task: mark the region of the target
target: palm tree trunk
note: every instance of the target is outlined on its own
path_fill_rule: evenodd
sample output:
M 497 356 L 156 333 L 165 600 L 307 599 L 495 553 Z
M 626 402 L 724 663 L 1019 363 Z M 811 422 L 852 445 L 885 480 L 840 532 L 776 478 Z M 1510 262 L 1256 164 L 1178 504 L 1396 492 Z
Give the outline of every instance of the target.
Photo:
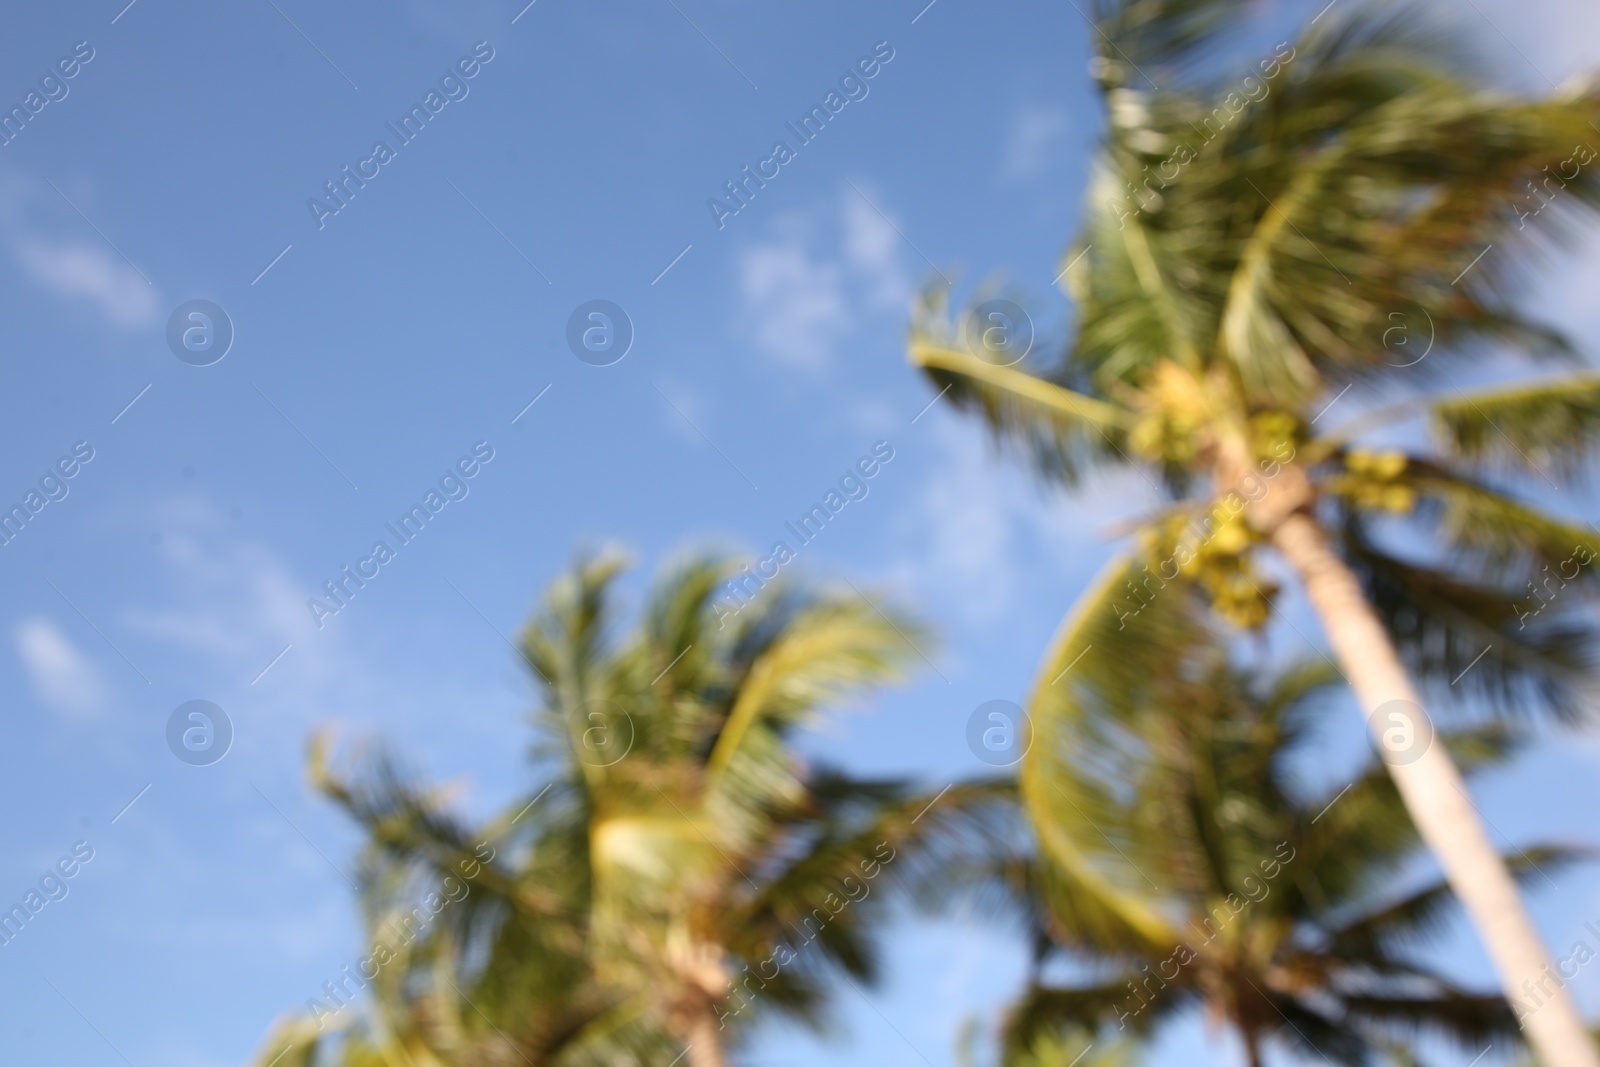
M 719 1024 L 714 1006 L 708 999 L 701 1009 L 695 1011 L 686 1029 L 686 1056 L 689 1067 L 727 1067 L 722 1028 Z
M 1248 1067 L 1264 1067 L 1260 1048 L 1259 1035 L 1254 1027 L 1246 1026 L 1242 1033 L 1247 1057 Z
M 1508 997 L 1534 1010 L 1519 1014 L 1529 1042 L 1547 1067 L 1600 1067 L 1600 1057 L 1574 1005 L 1551 966 L 1551 960 L 1504 863 L 1488 837 L 1444 744 L 1435 742 L 1410 763 L 1390 762 L 1390 771 L 1407 808 L 1485 944 Z M 1284 518 L 1271 533 L 1272 542 L 1299 575 L 1347 679 L 1356 693 L 1380 747 L 1387 725 L 1371 713 L 1390 700 L 1422 704 L 1391 640 L 1353 572 L 1331 548 L 1321 527 L 1302 509 Z M 1525 993 L 1524 982 L 1536 987 L 1545 978 L 1543 1003 Z

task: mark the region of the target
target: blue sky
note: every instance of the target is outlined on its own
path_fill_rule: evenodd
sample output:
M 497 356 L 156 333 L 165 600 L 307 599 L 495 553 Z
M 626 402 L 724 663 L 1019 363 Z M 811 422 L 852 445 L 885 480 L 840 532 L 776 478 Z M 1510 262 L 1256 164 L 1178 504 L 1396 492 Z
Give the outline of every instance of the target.
M 821 726 L 807 747 L 857 768 L 943 781 L 983 770 L 963 741 L 967 714 L 986 699 L 1019 699 L 1054 624 L 1110 548 L 1105 528 L 1143 503 L 1134 485 L 1094 482 L 1076 499 L 1046 493 L 947 409 L 902 361 L 907 298 L 939 270 L 962 291 L 999 276 L 1025 296 L 1044 337 L 1060 337 L 1070 308 L 1050 286 L 1075 220 L 1101 118 L 1085 73 L 1087 25 L 1072 5 L 926 0 L 769 6 L 727 0 L 358 2 L 331 11 L 299 0 L 249 0 L 225 7 L 180 0 L 13 9 L 0 45 L 0 99 L 10 108 L 83 41 L 93 53 L 0 153 L 0 257 L 9 385 L 0 434 L 0 502 L 18 502 L 80 441 L 94 454 L 0 555 L 0 681 L 6 693 L 0 898 L 9 904 L 82 840 L 94 855 L 0 957 L 4 1061 L 213 1067 L 247 1060 L 276 1016 L 299 1007 L 359 944 L 348 873 L 356 835 L 303 785 L 304 742 L 315 727 L 388 736 L 480 813 L 537 788 L 525 772 L 527 680 L 506 646 L 542 588 L 580 547 L 622 543 L 647 571 L 691 544 L 763 550 L 880 439 L 896 456 L 793 567 L 890 591 L 928 616 L 944 642 L 913 685 Z M 840 1035 L 828 1046 L 779 1028 L 757 1035 L 751 1064 L 953 1062 L 954 1035 L 968 1014 L 987 1021 L 1017 986 L 1022 951 L 1004 931 L 954 920 L 894 925 L 886 981 L 870 1006 L 843 992 Z M 1600 750 L 1591 738 L 1544 743 L 1479 789 L 1484 812 L 1509 837 L 1591 836 Z M 494 454 L 432 523 L 320 630 L 305 604 L 482 441 Z M 1565 1 L 1485 3 L 1535 86 L 1578 70 L 1597 16 Z M 875 49 L 893 58 L 721 228 L 707 205 Z M 195 698 L 221 705 L 236 731 L 227 758 L 204 768 L 179 763 L 165 744 L 172 709 Z M 598 298 L 623 307 L 636 333 L 626 359 L 604 368 L 575 359 L 565 340 L 573 309 Z M 223 307 L 236 335 L 224 359 L 203 368 L 176 359 L 164 339 L 170 314 L 191 299 Z M 1540 922 L 1562 946 L 1600 913 L 1593 872 L 1570 874 L 1538 899 Z M 1580 332 L 1596 323 L 1579 299 L 1600 273 L 1588 253 L 1533 293 L 1540 307 Z M 306 204 L 383 139 L 396 151 L 335 215 L 319 219 Z M 480 42 L 477 67 L 409 144 L 387 132 Z M 1195 1024 L 1170 1036 L 1157 1062 L 1233 1057 Z M 1482 954 L 1458 935 L 1442 956 L 1465 975 L 1486 978 Z M 1262 40 L 1320 5 L 1258 7 Z M 1600 977 L 1585 973 L 1578 988 L 1590 1011 L 1600 1008 Z M 1361 726 L 1353 711 L 1329 744 L 1346 752 Z

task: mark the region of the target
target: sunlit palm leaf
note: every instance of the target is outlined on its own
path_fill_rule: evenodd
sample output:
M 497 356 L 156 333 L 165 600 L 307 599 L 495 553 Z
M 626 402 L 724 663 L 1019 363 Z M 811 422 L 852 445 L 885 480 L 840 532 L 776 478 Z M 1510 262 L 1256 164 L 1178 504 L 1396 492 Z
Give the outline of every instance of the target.
M 950 400 L 959 407 L 979 409 L 996 433 L 1023 447 L 1046 470 L 1072 483 L 1088 466 L 1107 456 L 1120 457 L 1129 417 L 1110 403 L 1091 398 L 1014 368 L 998 366 L 957 349 L 930 342 L 918 342 L 912 345 L 911 360 L 925 371 L 941 393 L 948 389 Z

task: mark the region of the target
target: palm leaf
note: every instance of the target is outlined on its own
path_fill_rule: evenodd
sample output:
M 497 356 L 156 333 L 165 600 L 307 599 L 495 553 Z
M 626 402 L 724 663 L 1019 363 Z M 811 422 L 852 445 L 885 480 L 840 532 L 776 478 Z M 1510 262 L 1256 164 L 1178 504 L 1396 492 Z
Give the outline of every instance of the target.
M 997 366 L 962 351 L 930 341 L 913 341 L 909 357 L 958 407 L 979 409 L 997 435 L 1021 445 L 1045 470 L 1073 482 L 1089 466 L 1112 454 L 1121 456 L 1129 416 L 1119 408 L 1015 368 Z
M 1405 560 L 1377 546 L 1360 522 L 1347 521 L 1342 531 L 1343 550 L 1412 674 L 1435 692 L 1458 697 L 1469 693 L 1485 698 L 1494 712 L 1511 715 L 1547 712 L 1564 721 L 1575 721 L 1587 714 L 1588 673 L 1595 662 L 1596 637 L 1591 626 L 1568 615 L 1527 621 L 1532 609 L 1514 587 L 1469 581 L 1457 574 L 1471 570 L 1464 565 L 1458 573 Z M 1480 545 L 1494 532 L 1482 527 L 1469 536 Z
M 1450 456 L 1506 473 L 1552 473 L 1571 478 L 1600 442 L 1600 374 L 1582 373 L 1551 381 L 1522 384 L 1436 401 L 1431 407 L 1437 438 Z
M 1044 877 L 1055 917 L 1069 938 L 1147 946 L 1154 951 L 1167 951 L 1178 939 L 1161 909 L 1159 892 L 1120 849 L 1126 823 L 1111 786 L 1089 781 L 1070 770 L 1088 745 L 1112 763 L 1105 778 L 1116 779 L 1117 722 L 1149 697 L 1151 682 L 1175 670 L 1174 653 L 1206 645 L 1191 610 L 1189 590 L 1176 582 L 1130 619 L 1127 605 L 1118 602 L 1134 579 L 1143 577 L 1140 566 L 1125 556 L 1110 562 L 1054 636 L 1027 707 L 1033 730 L 1032 745 L 1021 764 L 1021 791 L 1048 863 Z
M 931 638 L 923 628 L 902 613 L 882 610 L 862 596 L 822 598 L 787 618 L 781 636 L 751 660 L 707 762 L 706 773 L 713 788 L 736 764 L 736 757 L 759 738 L 762 727 L 783 728 L 798 722 L 803 715 L 863 688 L 900 678 L 904 667 Z
M 1168 75 L 1161 67 L 1190 69 L 1214 53 L 1224 32 L 1237 27 L 1246 12 L 1247 0 L 1096 0 L 1092 8 L 1099 36 L 1093 41 L 1098 54 L 1108 61 L 1150 69 L 1152 74 Z M 1101 82 L 1114 85 L 1131 80 L 1138 71 L 1114 72 L 1101 64 Z
M 1447 883 L 1437 882 L 1406 895 L 1347 923 L 1331 933 L 1336 952 L 1382 956 L 1415 947 L 1443 933 L 1456 903 Z M 1595 859 L 1595 849 L 1577 846 L 1544 845 L 1511 851 L 1504 856 L 1504 862 L 1524 888 L 1534 888 L 1552 872 L 1559 871 L 1577 862 Z
M 1118 1031 L 1130 1031 L 1133 1037 L 1145 1037 L 1170 1017 L 1192 1007 L 1196 998 L 1193 993 L 1180 987 L 1154 991 L 1148 1002 L 1133 990 L 1146 975 L 1132 971 L 1102 983 L 1075 987 L 1030 986 L 1006 1016 L 1002 1041 L 1012 1057 L 1056 1033 L 1080 1031 L 1094 1032 L 1110 1022 L 1118 1022 Z

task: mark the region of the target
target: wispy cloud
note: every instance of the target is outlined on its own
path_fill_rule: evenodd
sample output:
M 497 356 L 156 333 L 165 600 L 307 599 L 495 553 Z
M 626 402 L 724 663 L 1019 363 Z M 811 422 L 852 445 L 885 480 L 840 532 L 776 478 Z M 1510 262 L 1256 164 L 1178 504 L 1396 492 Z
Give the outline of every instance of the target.
M 911 280 L 901 265 L 904 239 L 889 222 L 853 191 L 846 191 L 843 200 L 843 243 L 846 259 L 856 280 L 865 282 L 873 304 L 881 308 L 904 308 L 911 294 Z
M 740 257 L 740 289 L 757 346 L 782 363 L 813 370 L 830 365 L 840 342 L 859 326 L 868 311 L 903 307 L 910 293 L 910 281 L 901 264 L 903 240 L 893 226 L 849 188 L 843 188 L 838 203 L 806 213 L 789 215 L 775 223 L 773 236 L 746 249 Z
M 1098 528 L 1085 522 L 1084 501 L 1061 494 L 1039 492 L 1039 483 L 1015 455 L 996 455 L 980 428 L 948 412 L 924 420 L 916 429 L 928 433 L 927 447 L 936 457 L 914 502 L 901 519 L 907 556 L 893 568 L 895 578 L 911 588 L 930 591 L 959 606 L 960 626 L 987 626 L 1024 606 L 1029 596 L 1059 582 L 1060 595 L 1069 596 L 1092 576 L 1092 566 L 1109 550 Z M 1148 496 L 1136 482 L 1119 478 L 1092 486 L 1096 507 L 1132 515 L 1148 504 Z M 1047 561 L 1047 570 L 1041 574 L 1039 561 Z
M 236 671 L 264 665 L 263 653 L 269 657 L 286 643 L 307 637 L 310 617 L 304 604 L 308 592 L 276 554 L 262 545 L 232 536 L 228 521 L 206 502 L 192 498 L 177 498 L 151 506 L 160 516 L 159 527 L 165 530 L 160 552 L 173 578 L 169 588 L 173 596 L 167 606 L 127 608 L 123 614 L 123 625 L 147 638 L 213 657 L 217 667 Z
M 37 698 L 44 704 L 67 715 L 82 716 L 94 713 L 103 705 L 105 686 L 95 665 L 51 619 L 31 616 L 17 625 L 14 634 L 18 654 L 30 678 Z
M 746 250 L 741 258 L 741 291 L 747 308 L 755 322 L 755 340 L 763 350 L 785 364 L 816 369 L 829 364 L 835 343 L 845 330 L 847 314 L 842 271 L 838 264 L 813 256 L 799 230 Z
M 46 289 L 66 299 L 90 302 L 116 328 L 130 332 L 146 329 L 159 322 L 158 297 L 153 287 L 133 269 L 108 249 L 73 239 L 53 241 L 41 237 L 11 235 L 10 245 L 23 271 Z
M 145 331 L 160 322 L 161 297 L 158 290 L 103 240 L 51 186 L 36 176 L 13 167 L 0 167 L 0 248 L 9 253 L 23 275 L 49 293 L 75 305 L 94 309 L 114 329 L 126 332 Z M 72 189 L 72 198 L 92 215 L 99 213 L 92 205 L 93 198 Z

